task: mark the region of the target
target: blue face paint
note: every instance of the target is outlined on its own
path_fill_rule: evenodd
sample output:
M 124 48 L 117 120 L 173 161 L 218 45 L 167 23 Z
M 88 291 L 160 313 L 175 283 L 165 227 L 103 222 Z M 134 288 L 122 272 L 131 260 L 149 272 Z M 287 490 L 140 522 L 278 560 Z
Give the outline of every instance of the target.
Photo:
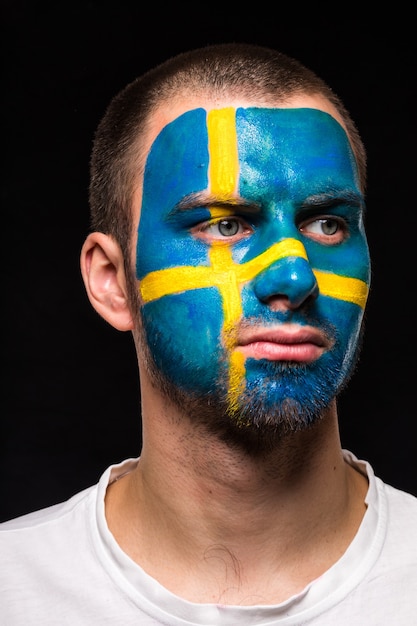
M 324 405 L 335 395 L 343 381 L 349 377 L 355 361 L 363 313 L 362 308 L 348 301 L 320 295 L 306 317 L 306 310 L 274 314 L 258 300 L 262 282 L 266 284 L 264 294 L 288 293 L 288 276 L 296 271 L 299 282 L 308 281 L 311 268 L 340 276 L 354 277 L 369 284 L 370 276 L 369 253 L 363 225 L 363 208 L 354 157 L 344 130 L 331 116 L 318 110 L 300 109 L 273 110 L 239 109 L 236 116 L 239 141 L 240 179 L 240 194 L 249 200 L 257 201 L 265 207 L 263 224 L 250 239 L 241 244 L 247 248 L 243 260 L 258 254 L 283 237 L 299 237 L 298 224 L 301 208 L 307 199 L 328 195 L 329 199 L 346 197 L 349 202 L 341 202 L 332 206 L 331 214 L 345 218 L 349 223 L 349 238 L 338 246 L 327 246 L 305 237 L 301 239 L 308 255 L 309 265 L 302 259 L 289 259 L 273 265 L 256 279 L 258 286 L 255 295 L 253 284 L 245 285 L 242 297 L 244 304 L 244 318 L 272 323 L 278 320 L 325 327 L 336 342 L 333 349 L 308 366 L 301 386 L 289 369 L 268 361 L 248 360 L 246 364 L 246 386 L 248 392 L 259 393 L 260 389 L 265 389 L 264 380 L 273 381 L 268 383 L 265 403 L 273 405 L 283 397 L 293 397 L 303 406 L 319 393 Z
M 213 394 L 220 386 L 226 398 L 230 385 L 227 375 L 229 355 L 224 343 L 226 300 L 230 295 L 234 312 L 241 310 L 242 318 L 264 324 L 290 321 L 328 329 L 335 342 L 334 348 L 312 363 L 297 368 L 297 375 L 285 364 L 264 360 L 247 359 L 244 373 L 246 392 L 255 396 L 261 393 L 264 404 L 273 407 L 288 397 L 303 405 L 315 395 L 323 405 L 334 395 L 352 369 L 364 309 L 344 294 L 338 297 L 339 281 L 352 278 L 363 284 L 369 283 L 369 256 L 362 220 L 363 209 L 354 158 L 344 130 L 330 115 L 316 109 L 272 109 L 250 108 L 236 110 L 235 123 L 239 166 L 237 192 L 253 210 L 243 216 L 252 228 L 252 234 L 229 246 L 219 262 L 221 271 L 230 266 L 232 274 L 217 272 L 226 282 L 237 275 L 235 293 L 212 282 L 213 247 L 189 231 L 210 218 L 210 209 L 216 204 L 189 203 L 191 195 L 210 190 L 208 113 L 202 109 L 191 110 L 167 125 L 154 141 L 146 163 L 137 250 L 137 274 L 144 301 L 142 313 L 147 342 L 157 367 L 169 381 L 182 390 L 200 394 Z M 328 208 L 324 212 L 347 221 L 350 235 L 338 245 L 327 246 L 300 233 L 300 224 L 319 201 Z M 299 289 L 315 280 L 314 272 L 325 278 L 336 276 L 336 287 L 329 296 L 324 289 L 307 310 L 272 311 L 266 302 L 266 295 Z M 274 262 L 268 256 L 278 242 L 300 242 L 308 257 L 289 255 Z M 260 258 L 261 267 L 252 272 Z M 146 292 L 148 281 L 154 286 Z M 235 215 L 242 215 L 239 205 Z M 181 204 L 187 198 L 186 208 Z

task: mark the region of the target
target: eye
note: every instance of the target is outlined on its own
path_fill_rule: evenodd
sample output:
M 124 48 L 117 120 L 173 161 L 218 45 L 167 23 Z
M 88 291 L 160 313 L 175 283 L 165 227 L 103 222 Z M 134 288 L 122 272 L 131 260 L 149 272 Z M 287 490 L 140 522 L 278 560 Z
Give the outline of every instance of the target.
M 225 217 L 200 224 L 191 231 L 194 236 L 207 241 L 221 241 L 230 240 L 226 243 L 234 243 L 251 234 L 253 230 L 248 224 L 239 218 L 233 217 Z
M 322 217 L 301 224 L 299 230 L 306 236 L 317 242 L 329 245 L 335 245 L 340 243 L 346 239 L 348 235 L 348 230 L 346 222 L 342 219 L 333 217 Z
M 222 235 L 227 237 L 228 236 L 233 236 L 237 234 L 243 226 L 236 220 L 232 219 L 225 219 L 220 221 L 216 224 L 214 226 L 218 228 L 218 232 Z

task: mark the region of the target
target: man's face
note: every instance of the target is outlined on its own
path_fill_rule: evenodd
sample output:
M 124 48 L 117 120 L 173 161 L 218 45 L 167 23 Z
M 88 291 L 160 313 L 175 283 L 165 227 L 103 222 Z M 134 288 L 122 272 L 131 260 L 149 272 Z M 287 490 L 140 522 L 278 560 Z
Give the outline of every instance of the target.
M 315 420 L 348 379 L 355 363 L 360 330 L 370 279 L 369 256 L 363 225 L 363 200 L 359 190 L 356 164 L 344 129 L 329 113 L 313 108 L 228 108 L 207 110 L 198 108 L 186 111 L 164 127 L 154 141 L 149 152 L 144 173 L 138 235 L 136 272 L 143 305 L 141 312 L 146 343 L 159 380 L 186 404 L 186 398 L 200 399 L 202 405 L 220 407 L 239 428 L 286 419 L 292 429 Z

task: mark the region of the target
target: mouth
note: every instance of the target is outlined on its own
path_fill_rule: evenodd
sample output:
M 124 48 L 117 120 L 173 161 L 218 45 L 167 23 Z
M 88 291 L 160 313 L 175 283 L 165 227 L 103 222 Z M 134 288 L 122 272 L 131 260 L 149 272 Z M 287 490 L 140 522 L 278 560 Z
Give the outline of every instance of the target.
M 331 343 L 323 332 L 311 326 L 301 326 L 297 324 L 287 323 L 279 326 L 269 327 L 258 327 L 252 326 L 241 329 L 238 334 L 236 350 L 244 354 L 245 358 L 264 359 L 272 361 L 290 361 L 308 364 L 316 360 L 331 347 Z

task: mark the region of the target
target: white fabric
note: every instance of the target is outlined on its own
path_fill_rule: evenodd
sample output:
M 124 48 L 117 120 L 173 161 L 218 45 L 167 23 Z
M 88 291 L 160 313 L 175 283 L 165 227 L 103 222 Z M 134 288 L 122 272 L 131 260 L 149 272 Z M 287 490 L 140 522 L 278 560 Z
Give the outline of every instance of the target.
M 350 626 L 411 626 L 417 623 L 417 498 L 383 483 L 374 473 L 370 465 L 345 450 L 346 460 L 353 465 L 359 465 L 369 478 L 369 489 L 366 500 L 368 507 L 362 523 L 352 543 L 338 562 L 299 594 L 278 605 L 270 606 L 231 606 L 191 603 L 174 595 L 149 576 L 121 550 L 108 529 L 104 513 L 104 496 L 109 481 L 133 468 L 138 459 L 131 459 L 107 469 L 98 484 L 81 492 L 64 503 L 0 524 L 0 625 L 5 626 L 83 626 L 128 625 L 204 626 L 287 625 Z

